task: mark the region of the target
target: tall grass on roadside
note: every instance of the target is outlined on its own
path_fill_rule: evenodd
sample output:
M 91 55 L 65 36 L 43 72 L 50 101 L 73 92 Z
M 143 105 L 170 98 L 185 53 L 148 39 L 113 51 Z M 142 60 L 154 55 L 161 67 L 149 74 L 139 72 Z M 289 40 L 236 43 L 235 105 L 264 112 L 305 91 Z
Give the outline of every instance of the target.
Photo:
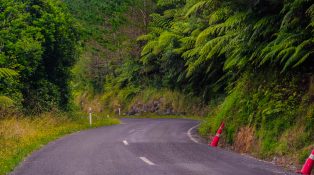
M 0 175 L 3 175 L 11 171 L 28 155 L 33 151 L 38 149 L 49 142 L 67 134 L 84 129 L 90 128 L 87 117 L 84 117 L 76 115 L 69 116 L 69 114 L 57 114 L 47 113 L 40 116 L 32 117 L 27 117 L 23 118 L 19 117 L 13 117 L 2 119 L 0 121 Z M 105 126 L 109 125 L 118 124 L 120 120 L 103 117 L 93 117 L 93 127 Z
M 214 134 L 223 120 L 226 124 L 221 142 L 225 146 L 231 146 L 236 151 L 243 153 L 249 153 L 261 158 L 270 159 L 276 157 L 280 160 L 286 157 L 289 164 L 294 164 L 303 163 L 309 153 L 314 147 L 314 105 L 313 101 L 314 93 L 311 89 L 314 84 L 301 74 L 287 75 L 283 76 L 282 74 L 268 71 L 263 74 L 256 74 L 250 73 L 244 74 L 230 91 L 229 94 L 221 104 L 214 107 L 208 116 L 200 125 L 199 132 L 202 136 L 207 137 L 210 133 Z

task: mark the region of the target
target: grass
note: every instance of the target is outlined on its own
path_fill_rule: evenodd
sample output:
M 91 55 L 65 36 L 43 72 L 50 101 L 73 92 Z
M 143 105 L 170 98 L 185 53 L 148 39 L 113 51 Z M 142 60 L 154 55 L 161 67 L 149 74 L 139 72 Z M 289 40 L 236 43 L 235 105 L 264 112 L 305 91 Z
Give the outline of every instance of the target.
M 75 132 L 81 130 L 90 128 L 87 117 L 81 117 L 88 115 L 80 113 L 75 115 L 71 114 L 57 114 L 47 113 L 40 116 L 28 117 L 13 117 L 2 119 L 0 119 L 0 175 L 3 175 L 7 173 L 12 171 L 23 159 L 35 150 L 39 149 L 46 144 L 51 141 L 59 138 L 67 134 Z M 96 127 L 105 126 L 116 124 L 119 124 L 119 120 L 112 118 L 108 118 L 101 116 L 93 116 L 93 124 L 92 128 Z
M 223 120 L 226 124 L 220 141 L 222 146 L 230 147 L 235 151 L 243 153 L 248 153 L 259 158 L 269 160 L 276 158 L 276 163 L 285 166 L 293 165 L 297 167 L 306 160 L 307 156 L 314 147 L 314 139 L 313 135 L 314 129 L 314 102 L 310 100 L 313 95 L 307 89 L 307 87 L 300 86 L 302 79 L 298 75 L 293 78 L 285 77 L 270 72 L 263 74 L 245 74 L 230 90 L 228 96 L 218 105 L 211 107 L 211 111 L 208 116 L 202 122 L 199 128 L 199 133 L 204 137 L 214 134 Z

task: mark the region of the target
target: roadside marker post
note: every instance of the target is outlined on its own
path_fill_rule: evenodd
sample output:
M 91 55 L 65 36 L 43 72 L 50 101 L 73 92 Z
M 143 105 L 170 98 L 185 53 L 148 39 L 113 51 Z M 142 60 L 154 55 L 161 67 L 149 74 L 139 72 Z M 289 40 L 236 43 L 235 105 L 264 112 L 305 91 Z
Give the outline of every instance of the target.
M 121 114 L 121 108 L 119 106 L 118 111 L 119 117 Z
M 93 108 L 89 107 L 89 123 L 91 127 L 92 125 L 92 109 Z

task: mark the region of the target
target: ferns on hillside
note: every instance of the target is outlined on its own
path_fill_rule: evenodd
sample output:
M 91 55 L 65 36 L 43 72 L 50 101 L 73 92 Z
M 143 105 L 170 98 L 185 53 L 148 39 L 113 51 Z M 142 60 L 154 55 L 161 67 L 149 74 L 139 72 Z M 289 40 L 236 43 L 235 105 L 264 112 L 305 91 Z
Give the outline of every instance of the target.
M 203 76 L 201 79 L 209 81 L 217 81 L 229 76 L 234 77 L 236 73 L 243 71 L 249 68 L 261 68 L 271 66 L 284 72 L 303 67 L 302 70 L 307 72 L 313 69 L 314 43 L 313 33 L 314 25 L 314 6 L 309 0 L 294 0 L 283 2 L 276 2 L 248 1 L 244 0 L 240 2 L 212 0 L 188 0 L 184 7 L 170 6 L 163 11 L 168 13 L 153 14 L 149 34 L 140 38 L 139 40 L 144 40 L 148 43 L 143 48 L 142 55 L 149 55 L 152 64 L 160 68 L 163 73 L 168 71 L 163 69 L 164 65 L 175 64 L 174 60 L 182 67 L 173 75 L 178 78 L 179 83 L 197 84 L 201 80 L 196 76 Z M 204 88 L 190 89 L 193 93 L 201 89 L 204 90 L 209 87 Z M 176 14 L 172 14 L 175 10 Z
M 0 68 L 0 79 L 4 78 L 17 76 L 19 74 L 17 72 L 11 69 L 5 68 Z

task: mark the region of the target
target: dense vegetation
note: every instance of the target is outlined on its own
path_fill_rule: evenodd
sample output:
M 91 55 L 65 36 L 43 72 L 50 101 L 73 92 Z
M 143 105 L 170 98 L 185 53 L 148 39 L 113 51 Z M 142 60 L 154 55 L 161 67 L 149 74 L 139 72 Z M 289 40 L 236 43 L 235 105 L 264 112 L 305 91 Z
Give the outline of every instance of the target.
M 313 83 L 314 62 L 313 58 L 314 54 L 314 6 L 312 2 L 307 0 L 273 1 L 253 1 L 249 0 L 233 1 L 204 0 L 170 1 L 159 0 L 156 12 L 150 15 L 149 33 L 138 38 L 139 42 L 144 43 L 139 62 L 141 66 L 137 71 L 143 75 L 146 85 L 157 87 L 164 87 L 200 97 L 208 103 L 222 100 L 220 105 L 211 107 L 211 114 L 201 127 L 201 133 L 207 136 L 210 129 L 213 134 L 221 121 L 227 121 L 227 129 L 225 137 L 226 142 L 233 145 L 238 151 L 251 152 L 263 156 L 294 154 L 303 161 L 305 155 L 314 147 L 314 138 L 312 134 L 314 130 Z
M 313 41 L 313 4 L 307 0 L 283 1 L 253 1 L 249 0 L 235 1 L 222 1 L 210 0 L 204 1 L 194 0 L 182 1 L 178 0 L 169 2 L 158 1 L 159 6 L 158 13 L 151 14 L 150 32 L 146 35 L 142 36 L 137 40 L 145 42 L 140 61 L 143 65 L 142 71 L 154 82 L 164 87 L 179 89 L 202 97 L 206 100 L 210 99 L 213 95 L 225 90 L 225 87 L 231 84 L 245 72 L 257 73 L 267 69 L 274 69 L 279 71 L 283 74 L 293 71 L 307 73 L 313 73 Z
M 134 59 L 138 57 L 139 49 L 136 45 L 136 38 L 145 30 L 147 10 L 152 7 L 147 7 L 148 2 L 132 0 L 122 0 L 116 1 L 112 0 L 104 1 L 97 0 L 91 1 L 76 0 L 72 1 L 65 1 L 81 25 L 83 33 L 82 37 L 83 41 L 83 52 L 78 62 L 73 70 L 75 76 L 74 83 L 76 90 L 88 91 L 96 93 L 104 92 L 104 85 L 108 80 L 122 73 L 124 61 L 130 59 Z
M 0 89 L 1 109 L 7 108 L 14 105 L 19 108 L 23 107 L 29 111 L 46 111 L 55 108 L 67 109 L 70 98 L 70 92 L 68 84 L 70 76 L 70 67 L 74 64 L 77 53 L 78 32 L 76 28 L 76 24 L 62 1 L 48 0 L 27 0 L 23 1 L 5 0 L 1 0 L 0 7 Z
M 209 131 L 214 132 L 222 120 L 227 122 L 225 137 L 226 144 L 232 144 L 236 150 L 244 152 L 252 152 L 260 156 L 268 157 L 273 155 L 282 156 L 291 154 L 303 161 L 304 157 L 313 146 L 314 111 L 313 106 L 313 56 L 314 52 L 313 35 L 314 6 L 309 0 L 272 1 L 255 1 L 243 0 L 239 1 L 197 0 L 180 0 L 168 1 L 158 0 L 156 9 L 150 16 L 150 21 L 147 27 L 148 33 L 137 38 L 137 43 L 142 46 L 141 55 L 118 57 L 114 55 L 107 55 L 104 60 L 109 61 L 116 58 L 122 58 L 119 63 L 122 67 L 111 66 L 112 73 L 104 73 L 101 94 L 97 99 L 101 106 L 113 109 L 122 105 L 126 111 L 130 108 L 130 103 L 142 105 L 142 101 L 150 103 L 146 96 L 150 93 L 149 98 L 166 100 L 169 105 L 180 110 L 185 107 L 177 107 L 176 99 L 180 101 L 183 93 L 188 98 L 198 98 L 190 101 L 201 106 L 208 104 L 211 112 L 199 131 L 206 137 Z M 190 107 L 188 111 L 194 113 L 200 109 L 194 110 Z M 247 138 L 243 144 L 240 138 Z M 154 90 L 158 95 L 150 94 Z M 161 95 L 158 90 L 165 93 Z M 117 29 L 121 29 L 121 24 Z
M 73 98 L 70 79 L 74 76 L 71 71 L 78 59 L 82 49 L 81 41 L 86 39 L 90 31 L 94 31 L 94 26 L 87 28 L 90 24 L 82 25 L 81 21 L 73 17 L 64 1 L 58 0 L 25 0 L 21 1 L 11 0 L 0 0 L 0 175 L 8 174 L 13 168 L 34 150 L 38 149 L 49 142 L 67 134 L 77 131 L 90 128 L 86 113 L 82 113 L 74 111 Z M 120 123 L 117 119 L 104 117 L 102 114 L 93 115 L 93 127 L 105 126 Z M 100 7 L 100 3 L 93 7 Z M 114 8 L 111 12 L 119 10 Z M 96 12 L 94 8 L 91 10 Z

